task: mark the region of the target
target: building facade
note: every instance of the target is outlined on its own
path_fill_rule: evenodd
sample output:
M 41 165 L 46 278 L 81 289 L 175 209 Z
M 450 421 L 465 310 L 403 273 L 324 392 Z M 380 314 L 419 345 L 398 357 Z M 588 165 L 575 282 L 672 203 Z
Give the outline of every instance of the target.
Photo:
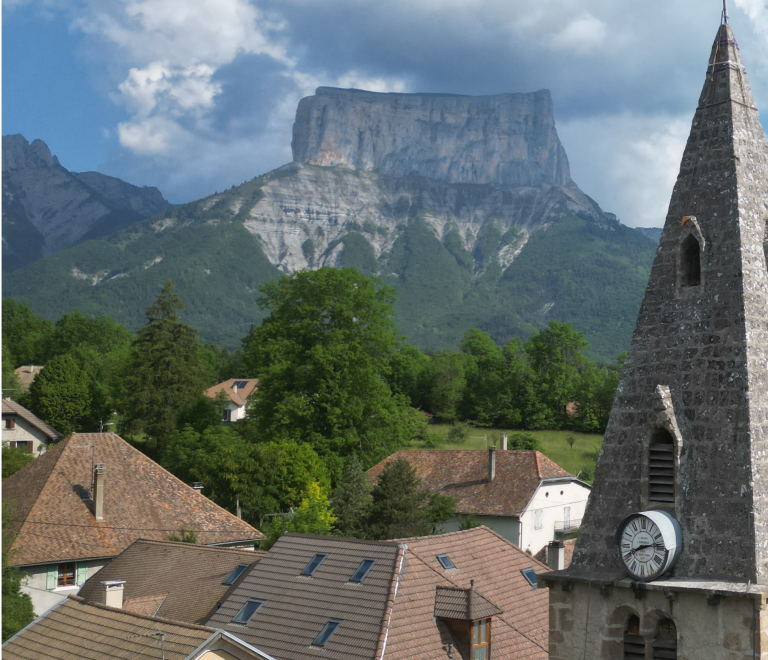
M 550 659 L 555 660 L 620 660 L 625 658 L 707 660 L 768 658 L 768 318 L 768 273 L 766 267 L 766 219 L 768 215 L 768 148 L 736 40 L 725 15 L 712 48 L 705 81 L 605 437 L 591 497 L 569 568 L 539 578 L 550 590 Z
M 50 444 L 59 440 L 62 436 L 58 431 L 40 419 L 24 407 L 12 400 L 7 398 L 2 400 L 2 418 L 3 422 L 2 435 L 2 442 L 6 447 L 24 449 L 35 456 L 38 456 L 45 451 Z

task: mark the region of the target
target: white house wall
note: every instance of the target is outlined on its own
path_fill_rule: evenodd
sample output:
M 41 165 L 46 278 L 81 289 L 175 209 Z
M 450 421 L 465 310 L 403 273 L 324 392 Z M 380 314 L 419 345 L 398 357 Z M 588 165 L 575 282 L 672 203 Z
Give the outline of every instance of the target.
M 41 452 L 41 448 L 44 452 L 49 439 L 42 431 L 19 416 L 10 417 L 15 420 L 15 429 L 6 429 L 3 424 L 2 435 L 2 441 L 4 444 L 12 441 L 19 442 L 32 442 L 33 455 L 38 456 Z M 9 416 L 2 418 L 5 420 Z
M 71 594 L 77 595 L 82 585 L 78 586 L 57 587 L 51 590 L 46 589 L 48 565 L 36 565 L 38 566 L 22 567 L 22 570 L 27 576 L 21 586 L 21 591 L 30 595 L 35 614 L 39 616 Z M 92 577 L 111 560 L 108 559 L 101 559 L 85 562 L 87 566 L 87 578 Z
M 589 487 L 579 482 L 575 481 L 570 483 L 544 482 L 539 486 L 520 518 L 521 533 L 520 548 L 536 554 L 551 541 L 555 540 L 555 523 L 564 521 L 566 507 L 570 507 L 570 521 L 580 521 L 583 517 L 590 491 Z M 537 530 L 536 525 L 537 510 L 541 512 L 541 527 Z

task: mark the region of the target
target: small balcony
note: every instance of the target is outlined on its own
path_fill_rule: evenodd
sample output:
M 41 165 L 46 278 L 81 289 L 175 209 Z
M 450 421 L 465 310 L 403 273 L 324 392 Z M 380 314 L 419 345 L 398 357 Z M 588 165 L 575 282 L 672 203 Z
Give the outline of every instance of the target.
M 583 519 L 569 519 L 571 520 L 559 521 L 555 521 L 554 526 L 554 531 L 556 535 L 565 536 L 577 532 Z

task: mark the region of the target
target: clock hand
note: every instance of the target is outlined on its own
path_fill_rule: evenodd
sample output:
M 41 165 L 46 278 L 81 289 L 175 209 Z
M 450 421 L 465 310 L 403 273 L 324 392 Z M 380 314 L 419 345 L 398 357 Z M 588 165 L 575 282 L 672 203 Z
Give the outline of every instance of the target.
M 655 544 L 644 544 L 646 545 L 641 545 L 636 548 L 632 549 L 632 554 L 633 554 L 637 551 L 648 548 L 654 547 Z

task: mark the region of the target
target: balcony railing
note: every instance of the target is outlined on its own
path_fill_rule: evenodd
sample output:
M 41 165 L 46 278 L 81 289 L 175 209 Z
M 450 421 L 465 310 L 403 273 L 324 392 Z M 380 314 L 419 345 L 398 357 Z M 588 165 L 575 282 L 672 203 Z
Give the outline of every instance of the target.
M 572 533 L 578 530 L 582 521 L 581 519 L 570 519 L 572 520 L 560 521 L 556 521 L 554 524 L 554 529 L 555 533 L 562 534 L 567 534 Z

